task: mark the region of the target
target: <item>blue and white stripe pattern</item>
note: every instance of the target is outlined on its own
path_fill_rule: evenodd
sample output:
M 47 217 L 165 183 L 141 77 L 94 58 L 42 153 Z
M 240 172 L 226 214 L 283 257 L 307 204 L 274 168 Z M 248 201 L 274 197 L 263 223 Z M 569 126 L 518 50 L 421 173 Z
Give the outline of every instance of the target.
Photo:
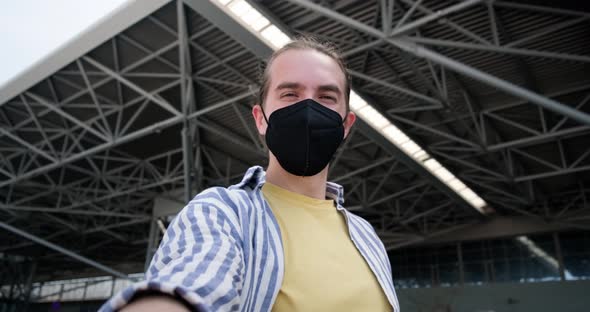
M 261 167 L 256 166 L 249 169 L 240 183 L 227 188 L 218 187 L 207 189 L 195 197 L 176 217 L 170 225 L 146 273 L 146 281 L 136 283 L 120 292 L 104 304 L 100 311 L 115 311 L 126 305 L 134 295 L 147 290 L 157 291 L 182 298 L 197 311 L 257 311 L 270 312 L 282 283 L 284 272 L 284 258 L 281 236 L 278 224 L 262 194 L 261 188 L 265 181 L 265 172 Z M 351 239 L 374 273 L 392 306 L 392 310 L 398 312 L 399 306 L 392 280 L 390 264 L 384 247 L 369 222 L 343 209 L 343 190 L 340 185 L 328 182 L 327 195 L 336 201 L 338 210 L 345 215 Z

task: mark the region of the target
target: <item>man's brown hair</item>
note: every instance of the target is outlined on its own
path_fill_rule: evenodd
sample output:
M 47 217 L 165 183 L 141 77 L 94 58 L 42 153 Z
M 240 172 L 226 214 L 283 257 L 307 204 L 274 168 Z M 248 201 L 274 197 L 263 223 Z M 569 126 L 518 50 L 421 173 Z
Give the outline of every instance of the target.
M 307 35 L 305 36 L 300 36 L 273 53 L 270 57 L 265 67 L 261 70 L 260 81 L 260 86 L 258 94 L 258 103 L 262 106 L 268 92 L 270 81 L 269 69 L 271 66 L 273 61 L 280 55 L 289 50 L 312 50 L 317 51 L 326 55 L 333 59 L 337 63 L 341 69 L 345 78 L 345 91 L 346 111 L 348 114 L 349 108 L 349 102 L 351 86 L 351 79 L 346 67 L 345 63 L 337 47 L 333 44 L 329 42 L 319 40 L 312 36 Z

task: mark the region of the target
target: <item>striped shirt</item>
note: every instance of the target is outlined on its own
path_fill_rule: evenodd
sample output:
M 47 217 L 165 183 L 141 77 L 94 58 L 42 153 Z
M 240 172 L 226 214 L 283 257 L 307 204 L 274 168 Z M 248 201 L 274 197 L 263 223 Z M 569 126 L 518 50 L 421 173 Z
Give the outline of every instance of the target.
M 175 218 L 167 229 L 163 239 L 146 273 L 146 280 L 132 285 L 115 295 L 100 308 L 102 312 L 115 311 L 126 305 L 134 295 L 146 291 L 155 291 L 182 298 L 197 311 L 259 311 L 270 312 L 282 283 L 284 271 L 284 258 L 281 235 L 278 224 L 268 204 L 264 198 L 261 189 L 265 181 L 265 173 L 262 167 L 256 166 L 248 170 L 241 182 L 228 188 L 218 187 L 210 188 L 197 195 Z M 335 199 L 337 210 L 344 214 L 351 239 L 375 275 L 394 311 L 399 311 L 399 305 L 393 285 L 389 260 L 383 245 L 370 224 L 342 207 L 344 200 L 342 186 L 328 181 L 326 191 L 327 197 Z

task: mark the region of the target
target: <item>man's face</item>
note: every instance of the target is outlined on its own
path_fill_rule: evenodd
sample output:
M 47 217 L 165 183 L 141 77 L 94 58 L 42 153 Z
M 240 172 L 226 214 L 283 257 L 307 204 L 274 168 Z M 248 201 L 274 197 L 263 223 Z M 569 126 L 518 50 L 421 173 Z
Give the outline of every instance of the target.
M 264 110 L 268 119 L 274 111 L 293 104 L 302 100 L 310 98 L 323 105 L 337 112 L 344 119 L 346 114 L 345 77 L 339 66 L 331 57 L 314 50 L 289 50 L 276 57 L 269 68 L 270 81 L 268 91 L 266 95 Z M 253 113 L 259 133 L 264 136 L 267 126 L 259 106 L 253 107 Z M 344 125 L 346 137 L 355 119 L 354 113 L 349 112 Z

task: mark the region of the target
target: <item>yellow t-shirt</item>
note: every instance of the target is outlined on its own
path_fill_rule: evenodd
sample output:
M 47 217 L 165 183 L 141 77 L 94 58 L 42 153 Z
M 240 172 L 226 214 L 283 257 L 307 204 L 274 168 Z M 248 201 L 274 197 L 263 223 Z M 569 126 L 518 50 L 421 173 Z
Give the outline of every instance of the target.
M 309 311 L 392 311 L 392 308 L 372 271 L 350 238 L 345 218 L 334 206 L 334 201 L 316 199 L 292 192 L 267 182 L 263 186 L 262 191 L 278 222 L 281 232 L 285 258 L 285 269 L 283 282 L 272 310 L 274 312 Z

